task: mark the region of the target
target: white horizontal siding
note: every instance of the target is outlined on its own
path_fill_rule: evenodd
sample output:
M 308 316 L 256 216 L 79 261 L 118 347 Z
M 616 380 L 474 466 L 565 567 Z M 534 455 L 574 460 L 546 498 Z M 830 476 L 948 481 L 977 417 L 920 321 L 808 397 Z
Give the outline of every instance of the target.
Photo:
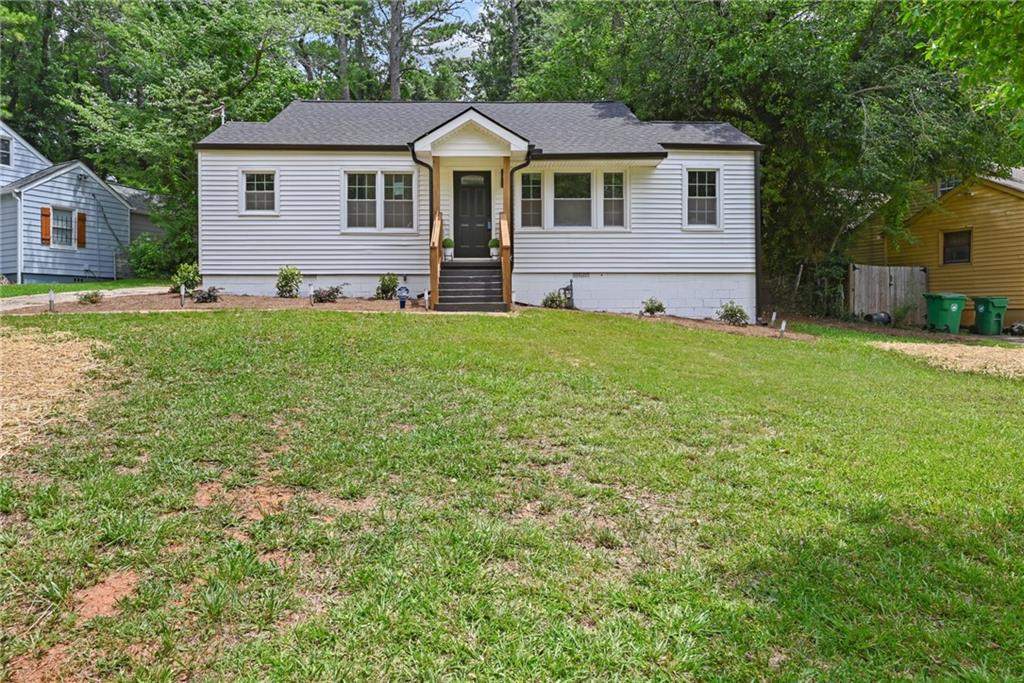
M 23 224 L 23 269 L 25 273 L 49 276 L 111 278 L 116 277 L 116 258 L 118 249 L 129 245 L 130 229 L 130 212 L 114 195 L 94 179 L 76 167 L 47 180 L 24 193 Z M 47 206 L 86 212 L 86 247 L 71 249 L 41 244 L 40 208 Z M 77 240 L 77 219 L 73 217 L 73 239 Z
M 0 186 L 8 184 L 52 165 L 49 161 L 24 144 L 13 134 L 13 131 L 6 123 L 0 122 L 0 135 L 11 138 L 12 166 L 0 165 Z
M 431 144 L 431 153 L 436 156 L 463 156 L 467 157 L 490 156 L 507 156 L 510 152 L 509 142 L 501 139 L 471 122 L 442 137 Z
M 627 169 L 629 230 L 575 229 L 517 230 L 515 237 L 515 273 L 587 272 L 592 273 L 753 273 L 755 268 L 755 187 L 753 151 L 713 151 L 673 151 L 656 166 L 632 166 Z M 687 169 L 719 169 L 721 174 L 720 231 L 689 231 L 685 225 L 685 181 Z M 538 162 L 521 171 L 573 170 L 570 162 Z M 592 163 L 579 168 L 599 172 Z M 609 169 L 614 170 L 614 162 L 609 162 Z
M 360 154 L 333 152 L 299 152 L 204 150 L 199 154 L 200 195 L 200 268 L 205 275 L 271 275 L 284 265 L 292 265 L 309 274 L 325 273 L 378 274 L 388 271 L 400 274 L 429 272 L 428 247 L 429 186 L 425 169 L 414 164 L 409 153 Z M 342 229 L 342 175 L 344 171 L 377 171 L 398 170 L 416 173 L 417 179 L 415 231 L 409 232 L 358 232 Z M 276 170 L 278 187 L 278 216 L 240 215 L 239 181 L 242 170 Z

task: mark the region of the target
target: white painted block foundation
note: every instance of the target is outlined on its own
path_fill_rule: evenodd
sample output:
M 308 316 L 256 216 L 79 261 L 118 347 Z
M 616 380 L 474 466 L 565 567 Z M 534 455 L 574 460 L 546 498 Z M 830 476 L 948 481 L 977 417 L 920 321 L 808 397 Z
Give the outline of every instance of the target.
M 565 286 L 573 280 L 575 307 L 585 310 L 632 313 L 639 312 L 643 301 L 652 296 L 664 303 L 668 314 L 692 318 L 713 318 L 721 305 L 731 300 L 741 305 L 753 321 L 755 312 L 755 277 L 754 273 L 724 274 L 624 274 L 618 273 L 581 275 L 569 273 L 526 273 L 513 275 L 513 295 L 516 302 L 540 306 L 545 294 Z
M 203 286 L 214 286 L 223 289 L 225 293 L 267 296 L 276 296 L 276 275 L 203 275 Z M 307 296 L 310 283 L 315 288 L 343 285 L 343 294 L 347 297 L 368 298 L 374 296 L 379 280 L 379 276 L 365 275 L 310 275 L 304 276 L 300 296 Z M 429 287 L 429 275 L 399 275 L 399 284 L 407 286 L 413 299 Z

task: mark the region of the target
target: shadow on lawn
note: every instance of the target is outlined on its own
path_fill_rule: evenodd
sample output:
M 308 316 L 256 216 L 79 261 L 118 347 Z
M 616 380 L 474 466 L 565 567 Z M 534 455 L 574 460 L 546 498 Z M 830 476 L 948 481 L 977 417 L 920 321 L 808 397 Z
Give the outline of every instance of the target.
M 785 656 L 794 668 L 829 669 L 831 675 L 863 676 L 869 670 L 880 676 L 921 676 L 952 675 L 1015 677 L 1024 673 L 1024 582 L 1021 565 L 1024 516 L 1020 512 L 992 511 L 985 519 L 955 520 L 906 514 L 881 501 L 846 507 L 844 524 L 817 536 L 786 535 L 776 546 L 781 552 L 769 552 L 750 561 L 739 580 L 742 588 L 778 625 L 777 641 L 795 643 Z

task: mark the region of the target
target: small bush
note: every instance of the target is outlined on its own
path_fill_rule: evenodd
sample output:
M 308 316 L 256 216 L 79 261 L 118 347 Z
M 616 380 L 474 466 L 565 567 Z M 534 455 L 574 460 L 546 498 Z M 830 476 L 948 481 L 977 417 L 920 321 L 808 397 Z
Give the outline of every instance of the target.
M 78 298 L 78 302 L 81 304 L 99 304 L 102 300 L 104 296 L 102 292 L 98 291 L 84 292 Z
M 569 307 L 569 302 L 567 296 L 563 293 L 559 291 L 552 291 L 547 294 L 542 301 L 542 306 L 546 308 L 561 309 L 565 309 Z
M 378 286 L 375 293 L 375 299 L 394 299 L 399 285 L 398 277 L 392 273 L 386 273 L 380 277 Z
M 171 277 L 171 293 L 177 293 L 183 284 L 187 293 L 193 291 L 201 284 L 201 277 L 197 263 L 184 263 L 178 266 L 176 271 Z
M 488 243 L 488 247 L 492 249 L 495 249 L 500 247 L 500 241 L 496 238 L 491 238 Z
M 653 316 L 659 313 L 665 313 L 665 306 L 660 300 L 654 297 L 650 297 L 642 303 L 642 314 Z
M 454 248 L 455 244 L 452 238 L 449 237 L 442 240 L 442 247 L 446 249 L 450 249 Z
M 196 303 L 213 303 L 219 301 L 221 289 L 213 286 L 206 289 L 196 289 L 192 294 L 192 300 Z
M 149 234 L 143 234 L 138 237 L 128 246 L 127 253 L 128 262 L 133 272 L 139 277 L 154 278 L 165 276 L 169 271 L 171 266 L 164 246 Z
M 325 288 L 318 288 L 313 291 L 313 303 L 333 303 L 337 301 L 337 299 L 343 296 L 343 286 L 339 285 Z
M 277 295 L 282 298 L 298 298 L 300 287 L 302 283 L 302 273 L 297 267 L 291 266 L 285 266 L 279 269 L 276 285 Z
M 721 306 L 716 315 L 718 319 L 731 325 L 738 326 L 746 326 L 748 323 L 748 316 L 743 307 L 733 301 L 729 301 Z

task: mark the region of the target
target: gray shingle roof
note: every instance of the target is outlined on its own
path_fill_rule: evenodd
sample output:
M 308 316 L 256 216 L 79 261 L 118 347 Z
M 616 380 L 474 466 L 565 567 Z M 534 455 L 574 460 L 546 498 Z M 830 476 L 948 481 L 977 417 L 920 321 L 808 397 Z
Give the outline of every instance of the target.
M 142 214 L 149 214 L 153 205 L 157 204 L 159 200 L 155 195 L 147 191 L 129 186 L 113 182 L 108 182 L 110 188 L 124 199 L 130 206 L 132 212 Z
M 1012 169 L 1010 178 L 1006 178 L 988 177 L 987 179 L 993 182 L 1018 191 L 1024 192 L 1024 167 Z
M 197 148 L 236 147 L 312 147 L 406 149 L 406 145 L 472 107 L 530 142 L 538 155 L 662 154 L 667 146 L 720 146 L 758 148 L 758 143 L 728 123 L 704 122 L 641 122 L 622 102 L 435 102 L 295 101 L 268 123 L 228 122 L 198 143 Z
M 78 160 L 71 160 L 50 166 L 18 179 L 0 188 L 0 192 L 7 193 L 7 192 L 19 190 L 47 177 L 57 174 L 69 167 L 78 163 Z

